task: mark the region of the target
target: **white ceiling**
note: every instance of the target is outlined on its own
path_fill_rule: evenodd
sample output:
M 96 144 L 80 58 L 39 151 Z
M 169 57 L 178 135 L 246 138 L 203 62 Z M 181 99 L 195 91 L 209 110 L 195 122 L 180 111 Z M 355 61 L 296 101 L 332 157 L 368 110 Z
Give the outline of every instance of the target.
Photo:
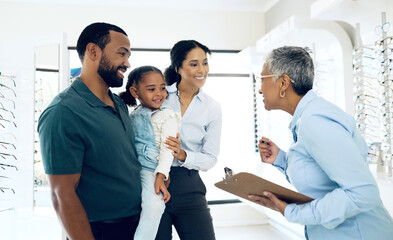
M 57 4 L 75 5 L 108 6 L 130 7 L 147 8 L 154 8 L 185 9 L 205 10 L 226 11 L 235 11 L 258 12 L 265 12 L 281 0 L 0 0 L 0 2 L 38 3 Z

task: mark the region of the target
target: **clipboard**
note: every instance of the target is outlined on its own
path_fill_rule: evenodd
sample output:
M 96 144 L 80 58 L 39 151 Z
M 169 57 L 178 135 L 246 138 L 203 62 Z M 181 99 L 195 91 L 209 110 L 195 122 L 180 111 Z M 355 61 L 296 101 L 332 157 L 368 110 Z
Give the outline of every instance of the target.
M 279 199 L 289 203 L 303 204 L 312 201 L 313 199 L 309 197 L 286 188 L 271 182 L 255 175 L 249 173 L 243 172 L 234 175 L 214 184 L 216 187 L 250 201 L 252 201 L 247 197 L 251 194 L 263 196 L 263 192 L 266 191 L 270 192 L 276 195 Z

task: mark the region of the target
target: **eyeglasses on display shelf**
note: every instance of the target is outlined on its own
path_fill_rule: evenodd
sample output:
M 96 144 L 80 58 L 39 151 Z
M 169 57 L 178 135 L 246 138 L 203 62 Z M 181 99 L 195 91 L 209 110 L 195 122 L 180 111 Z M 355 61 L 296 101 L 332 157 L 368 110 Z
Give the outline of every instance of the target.
M 17 194 L 17 190 L 15 190 L 15 184 L 14 180 L 17 175 L 19 170 L 17 164 L 18 162 L 16 138 L 17 122 L 15 111 L 17 107 L 16 104 L 17 92 L 16 77 L 12 75 L 7 75 L 0 72 L 0 212 L 14 210 L 14 206 L 13 206 L 15 195 Z
M 388 35 L 391 23 L 386 22 L 386 13 L 382 13 L 382 24 L 374 28 L 378 38 L 373 46 L 356 46 L 353 52 L 354 84 L 355 117 L 359 131 L 362 133 L 369 147 L 369 152 L 368 161 L 371 163 L 377 163 L 379 168 L 387 172 L 390 177 L 392 176 L 392 149 L 392 144 L 393 124 L 392 120 L 393 114 L 393 76 L 392 72 L 393 66 L 392 62 L 393 60 L 393 37 Z

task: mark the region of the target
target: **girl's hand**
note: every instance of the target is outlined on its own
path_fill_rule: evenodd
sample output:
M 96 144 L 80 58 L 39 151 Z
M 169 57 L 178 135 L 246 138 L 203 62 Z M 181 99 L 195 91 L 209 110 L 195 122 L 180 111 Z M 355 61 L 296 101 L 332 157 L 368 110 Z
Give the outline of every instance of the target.
M 172 154 L 174 157 L 175 158 L 181 161 L 185 161 L 186 157 L 186 152 L 182 149 L 181 148 L 181 142 L 179 141 L 180 133 L 177 133 L 176 138 L 171 136 L 167 137 L 167 139 L 165 142 L 165 143 L 167 146 L 167 148 L 173 151 Z
M 155 191 L 158 196 L 161 192 L 163 194 L 163 198 L 160 200 L 164 200 L 164 203 L 166 203 L 170 200 L 171 196 L 167 189 L 167 188 L 165 185 L 164 178 L 165 180 L 165 175 L 161 173 L 157 173 L 155 183 Z
M 264 196 L 254 195 L 249 195 L 249 199 L 254 202 L 263 206 L 267 207 L 271 209 L 279 212 L 284 216 L 285 209 L 288 204 L 285 202 L 280 200 L 273 194 L 269 192 L 265 191 L 264 193 L 263 191 Z
M 168 188 L 170 184 L 170 177 L 169 175 L 166 181 L 164 181 L 166 188 Z
M 274 162 L 275 161 L 280 149 L 278 148 L 276 144 L 269 139 L 265 137 L 262 137 L 259 141 L 258 147 L 262 162 L 267 163 L 273 164 Z

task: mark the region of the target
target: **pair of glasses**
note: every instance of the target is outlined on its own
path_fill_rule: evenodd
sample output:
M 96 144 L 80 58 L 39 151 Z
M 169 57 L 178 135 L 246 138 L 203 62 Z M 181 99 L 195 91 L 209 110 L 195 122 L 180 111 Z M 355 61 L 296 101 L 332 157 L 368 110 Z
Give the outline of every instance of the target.
M 355 101 L 359 100 L 363 100 L 372 99 L 377 100 L 379 103 L 379 98 L 375 96 L 367 94 L 363 94 L 365 95 L 358 95 L 355 97 Z
M 12 91 L 15 97 L 17 96 L 15 90 L 5 85 L 0 83 L 0 87 L 2 87 L 11 91 Z
M 393 36 L 388 36 L 390 37 L 387 37 L 381 40 L 375 42 L 375 45 L 381 46 L 385 45 L 383 44 L 390 45 L 392 43 L 393 37 Z
M 14 195 L 15 193 L 15 192 L 13 188 L 0 187 L 0 191 L 4 193 L 6 192 L 3 190 L 9 190 L 13 192 Z
M 13 123 L 16 128 L 17 128 L 17 126 L 15 122 L 13 121 L 2 118 L 0 118 L 0 121 L 5 121 L 6 122 Z M 1 124 L 0 124 L 4 129 L 5 127 L 5 126 Z
M 4 108 L 5 107 L 0 107 L 0 110 L 6 112 L 10 113 L 15 120 L 15 116 L 13 112 L 9 110 Z
M 377 88 L 373 88 L 362 86 L 357 88 L 356 88 L 354 92 L 355 95 L 378 95 L 379 93 L 378 89 Z
M 373 109 L 373 111 L 376 111 L 374 110 L 379 108 L 379 106 L 375 105 L 360 103 L 358 104 L 356 104 L 356 109 L 361 111 L 364 110 L 369 109 Z
M 376 26 L 375 29 L 375 34 L 378 35 L 382 34 L 383 32 L 387 33 L 390 29 L 390 22 L 387 22 L 382 25 Z
M 393 52 L 393 48 L 389 47 L 385 48 L 384 49 L 379 51 L 379 56 L 380 56 L 386 53 L 387 54 L 389 55 L 390 54 Z
M 12 81 L 14 85 L 14 87 L 16 87 L 16 83 L 14 79 L 17 77 L 15 76 L 5 75 L 0 72 L 0 78 L 3 79 L 7 79 Z
M 10 156 L 11 158 L 11 156 L 16 160 L 18 159 L 14 156 L 16 155 L 6 153 L 0 152 L 0 157 L 4 158 L 2 159 L 7 159 L 3 156 Z
M 15 111 L 15 102 L 11 99 L 7 98 L 3 95 L 1 96 L 0 97 L 1 99 L 0 100 L 5 100 L 9 101 L 13 103 L 13 107 Z M 3 104 L 1 104 L 3 108 L 4 108 Z
M 354 87 L 354 91 L 355 93 L 366 92 L 374 92 L 372 93 L 378 92 L 380 88 L 379 84 L 376 86 L 372 86 L 372 85 L 367 83 L 366 81 L 365 84 L 360 85 L 359 83 L 358 85 Z
M 5 169 L 5 167 L 15 168 L 16 171 L 18 171 L 18 168 L 14 165 L 12 165 L 0 163 L 0 169 L 1 167 L 4 171 Z
M 282 76 L 282 73 L 281 75 L 275 74 L 271 75 L 258 75 L 254 77 L 257 82 L 261 83 L 264 78 L 275 77 Z M 294 80 L 290 78 L 290 80 L 292 83 L 296 83 L 295 82 Z
M 7 142 L 0 141 L 0 145 L 4 147 L 5 149 L 9 149 L 5 146 L 7 145 L 9 145 L 12 146 L 16 151 L 16 148 L 14 144 Z

